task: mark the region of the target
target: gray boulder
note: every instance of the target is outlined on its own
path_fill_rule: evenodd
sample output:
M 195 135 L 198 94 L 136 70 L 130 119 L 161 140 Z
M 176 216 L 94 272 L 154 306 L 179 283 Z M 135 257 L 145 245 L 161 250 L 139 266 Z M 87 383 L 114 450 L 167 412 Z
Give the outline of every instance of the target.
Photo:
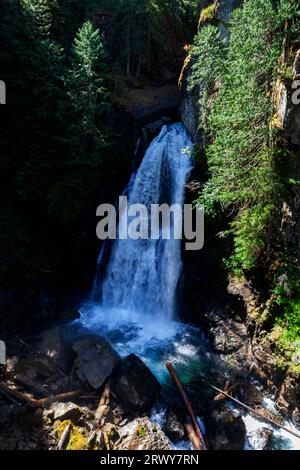
M 118 355 L 111 346 L 104 338 L 94 335 L 86 336 L 79 339 L 73 344 L 73 349 L 77 354 L 74 364 L 74 369 L 78 377 L 81 381 L 86 382 L 94 389 L 96 390 L 100 388 L 111 374 L 113 370 L 118 363 L 120 359 Z

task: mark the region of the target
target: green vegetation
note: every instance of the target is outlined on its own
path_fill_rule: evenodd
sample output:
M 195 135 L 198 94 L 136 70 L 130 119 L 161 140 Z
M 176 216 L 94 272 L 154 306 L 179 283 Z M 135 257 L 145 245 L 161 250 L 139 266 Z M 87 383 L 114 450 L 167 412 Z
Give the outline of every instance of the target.
M 200 126 L 205 127 L 209 109 L 208 104 L 208 97 L 212 95 L 214 85 L 221 75 L 224 63 L 224 54 L 226 54 L 225 45 L 220 36 L 218 28 L 215 26 L 207 25 L 202 28 L 200 33 L 195 36 L 194 43 L 191 52 L 192 63 L 188 86 L 188 91 L 193 92 L 197 91 L 199 97 L 198 104 L 201 111 L 201 119 Z
M 200 126 L 204 128 L 209 141 L 206 151 L 208 166 L 208 180 L 197 202 L 205 204 L 207 213 L 213 216 L 222 213 L 229 219 L 228 226 L 220 235 L 233 238 L 233 249 L 231 257 L 226 260 L 226 266 L 235 275 L 245 274 L 261 265 L 270 265 L 277 255 L 273 245 L 277 227 L 280 226 L 282 202 L 289 192 L 284 171 L 284 163 L 288 155 L 285 143 L 274 125 L 273 92 L 276 81 L 289 66 L 279 65 L 283 46 L 288 31 L 291 38 L 299 29 L 299 9 L 295 2 L 288 0 L 271 1 L 245 0 L 243 8 L 234 11 L 231 26 L 231 39 L 227 48 L 222 40 L 217 27 L 204 24 L 195 38 L 191 53 L 193 62 L 189 86 L 191 91 L 200 88 L 199 106 L 202 111 Z M 282 336 L 292 342 L 300 338 L 299 319 L 299 270 L 294 270 L 291 280 L 293 287 L 289 297 L 277 291 L 277 303 L 280 307 L 276 320 L 287 332 Z M 294 261 L 289 257 L 289 266 L 293 267 Z M 285 73 L 284 78 L 290 78 L 290 74 Z
M 209 5 L 205 8 L 202 10 L 200 20 L 201 23 L 207 22 L 213 20 L 215 15 L 216 9 L 216 4 L 214 1 L 213 3 Z

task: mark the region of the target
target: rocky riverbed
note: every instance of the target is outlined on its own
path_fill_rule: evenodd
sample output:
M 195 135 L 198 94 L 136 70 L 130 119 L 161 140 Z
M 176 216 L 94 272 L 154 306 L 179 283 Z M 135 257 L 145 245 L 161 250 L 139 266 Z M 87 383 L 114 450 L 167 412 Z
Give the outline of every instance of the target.
M 133 353 L 122 358 L 103 337 L 90 334 L 74 335 L 71 328 L 66 329 L 57 327 L 46 331 L 35 337 L 23 340 L 18 337 L 8 339 L 8 360 L 1 373 L 0 392 L 0 449 L 10 449 L 109 450 L 157 450 L 190 447 L 184 426 L 184 409 L 179 398 L 177 407 L 163 399 L 164 389 L 150 370 L 140 358 Z M 242 415 L 220 396 L 211 396 L 205 403 L 204 423 L 209 449 L 224 449 L 240 450 L 244 448 L 247 440 L 247 430 Z M 266 416 L 284 422 L 281 418 L 263 407 L 263 393 L 245 378 L 231 393 L 247 404 L 263 412 Z M 272 427 L 265 425 L 260 431 L 259 445 L 261 449 L 267 448 L 273 433 Z M 220 378 L 218 386 L 228 388 L 229 384 Z M 195 410 L 199 411 L 196 403 Z

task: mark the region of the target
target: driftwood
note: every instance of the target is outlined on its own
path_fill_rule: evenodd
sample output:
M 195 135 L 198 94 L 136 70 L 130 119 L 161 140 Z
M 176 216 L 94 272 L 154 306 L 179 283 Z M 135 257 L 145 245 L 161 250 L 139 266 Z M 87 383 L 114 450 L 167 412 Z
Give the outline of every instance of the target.
M 17 390 L 9 387 L 4 382 L 0 382 L 0 390 L 6 394 L 11 396 L 17 400 L 30 405 L 36 407 L 42 406 L 56 401 L 63 401 L 82 396 L 82 390 L 78 390 L 60 394 L 50 396 L 46 398 L 38 399 L 34 398 L 32 395 Z
M 39 351 L 37 351 L 34 349 L 23 340 L 19 337 L 17 337 L 19 342 L 35 355 L 37 357 L 41 358 L 45 358 L 60 375 L 65 378 L 68 378 L 66 374 L 58 367 L 52 357 L 45 352 Z
M 174 369 L 172 363 L 168 362 L 167 361 L 166 366 L 174 382 L 179 393 L 183 400 L 189 414 L 192 422 L 192 426 L 195 432 L 198 437 L 201 444 L 201 450 L 207 450 L 204 437 L 197 420 L 194 413 L 193 409 L 189 401 L 181 383 Z
M 240 406 L 259 417 L 263 420 L 269 422 L 273 425 L 278 427 L 291 434 L 300 439 L 300 434 L 299 434 L 292 430 L 280 424 L 274 420 L 265 416 L 261 413 L 247 405 L 243 403 L 239 400 L 233 397 L 224 391 L 210 384 L 208 384 L 210 387 L 219 393 L 224 395 L 227 398 L 238 404 Z
M 42 395 L 43 396 L 49 396 L 49 393 L 40 385 L 36 383 L 24 375 L 22 374 L 18 374 L 14 376 L 15 380 L 15 381 L 21 385 L 29 388 L 35 392 Z
M 231 394 L 235 392 L 242 382 L 237 382 L 233 384 L 232 384 L 229 382 L 228 381 L 225 385 L 223 392 L 224 393 L 217 393 L 219 394 L 215 396 L 213 400 L 216 401 L 222 401 L 226 400 L 226 396 L 224 394 L 225 391 L 227 394 Z
M 187 419 L 185 423 L 184 424 L 188 437 L 191 442 L 193 446 L 194 450 L 203 450 L 203 447 L 202 443 L 200 439 L 196 433 L 192 423 Z
M 70 423 L 63 432 L 57 446 L 57 450 L 64 450 L 68 444 L 70 439 L 72 427 L 72 424 Z

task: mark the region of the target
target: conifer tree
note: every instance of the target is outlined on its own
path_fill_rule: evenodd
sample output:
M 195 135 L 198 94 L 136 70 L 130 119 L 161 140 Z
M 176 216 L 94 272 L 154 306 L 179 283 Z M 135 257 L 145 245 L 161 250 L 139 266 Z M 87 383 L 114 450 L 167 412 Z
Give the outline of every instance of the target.
M 82 26 L 77 33 L 72 48 L 70 66 L 65 76 L 65 87 L 71 101 L 75 119 L 73 118 L 71 125 L 71 133 L 74 137 L 74 146 L 77 150 L 79 159 L 80 149 L 86 150 L 86 144 L 91 151 L 81 157 L 85 160 L 89 159 L 97 164 L 101 158 L 101 148 L 106 145 L 105 132 L 102 123 L 102 118 L 107 108 L 108 100 L 108 95 L 104 83 L 103 75 L 105 70 L 105 54 L 99 31 L 90 21 L 86 21 Z
M 103 73 L 105 69 L 104 55 L 104 50 L 99 30 L 94 28 L 91 22 L 87 20 L 77 33 L 74 42 L 72 49 L 72 55 L 70 67 L 66 75 L 65 83 L 75 111 L 82 127 L 85 135 L 93 136 L 95 140 L 95 144 L 103 140 L 98 128 L 100 116 L 102 116 L 107 104 L 107 93 L 103 85 Z

